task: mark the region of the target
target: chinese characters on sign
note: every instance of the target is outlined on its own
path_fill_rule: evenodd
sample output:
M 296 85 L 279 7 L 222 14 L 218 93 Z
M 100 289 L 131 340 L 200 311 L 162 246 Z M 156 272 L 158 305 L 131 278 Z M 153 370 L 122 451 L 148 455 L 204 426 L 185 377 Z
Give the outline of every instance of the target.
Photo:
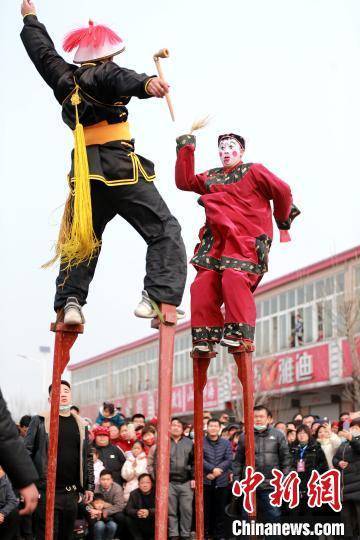
M 307 485 L 308 504 L 310 508 L 319 507 L 325 504 L 329 505 L 331 509 L 337 512 L 341 511 L 342 507 L 341 502 L 341 491 L 340 487 L 341 475 L 340 471 L 334 469 L 321 474 L 314 469 Z M 283 502 L 288 503 L 290 509 L 296 508 L 299 504 L 300 500 L 300 479 L 297 471 L 292 471 L 286 477 L 280 470 L 272 469 L 273 476 L 269 483 L 274 489 L 270 496 L 270 502 L 272 506 L 281 507 Z M 252 467 L 247 466 L 244 478 L 240 481 L 235 481 L 232 488 L 233 495 L 238 496 L 243 495 L 243 508 L 248 514 L 252 514 L 254 510 L 254 499 L 257 489 L 261 484 L 265 478 L 263 474 L 255 471 Z

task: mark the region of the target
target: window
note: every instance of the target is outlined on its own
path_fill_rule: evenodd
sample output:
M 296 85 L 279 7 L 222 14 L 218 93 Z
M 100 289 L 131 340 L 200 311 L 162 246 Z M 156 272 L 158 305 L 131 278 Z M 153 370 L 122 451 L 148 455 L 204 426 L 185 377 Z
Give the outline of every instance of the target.
M 296 346 L 296 320 L 295 311 L 292 311 L 290 314 L 290 347 L 293 348 Z
M 295 305 L 295 290 L 290 290 L 288 293 L 288 308 L 293 308 Z
M 282 314 L 281 316 L 280 314 L 280 348 L 281 350 L 289 348 L 288 347 L 288 343 L 287 322 L 287 316 L 286 314 Z
M 297 289 L 297 304 L 300 305 L 304 303 L 305 299 L 305 291 L 303 286 Z
M 333 319 L 332 304 L 332 300 L 326 300 L 324 303 L 324 332 L 325 338 L 331 338 L 333 334 Z
M 270 351 L 270 321 L 266 319 L 263 323 L 263 345 L 262 349 L 264 354 L 269 353 Z
M 345 282 L 345 277 L 343 272 L 336 275 L 336 289 L 338 293 L 344 292 Z
M 305 308 L 304 309 L 304 340 L 307 344 L 308 343 L 313 341 L 313 309 L 312 305 Z
M 286 293 L 282 293 L 279 298 L 280 306 L 280 311 L 282 311 L 286 309 L 287 307 L 286 297 Z
M 317 312 L 317 341 L 322 341 L 324 338 L 324 307 L 322 302 L 321 302 L 316 305 Z
M 310 302 L 313 301 L 314 297 L 314 288 L 313 283 L 312 283 L 305 285 L 305 298 L 306 302 Z
M 360 266 L 357 266 L 355 269 L 355 286 L 356 288 L 360 288 Z
M 271 314 L 273 314 L 277 313 L 278 309 L 278 297 L 276 296 L 274 297 L 272 297 L 270 301 L 270 308 Z
M 324 281 L 322 280 L 318 280 L 320 281 L 315 282 L 315 289 L 316 297 L 317 299 L 322 298 L 323 298 L 325 290 L 324 289 Z
M 257 318 L 261 318 L 262 316 L 262 302 L 256 302 L 256 314 Z
M 269 315 L 270 311 L 270 304 L 269 300 L 265 300 L 263 303 L 263 315 L 264 317 Z
M 328 296 L 333 295 L 334 293 L 334 277 L 332 276 L 325 279 L 325 295 Z
M 256 348 L 256 352 L 257 356 L 260 356 L 262 353 L 262 324 L 261 322 L 257 322 L 256 325 L 255 338 Z
M 271 320 L 272 324 L 272 328 L 271 345 L 271 352 L 273 353 L 278 351 L 278 317 L 273 317 Z

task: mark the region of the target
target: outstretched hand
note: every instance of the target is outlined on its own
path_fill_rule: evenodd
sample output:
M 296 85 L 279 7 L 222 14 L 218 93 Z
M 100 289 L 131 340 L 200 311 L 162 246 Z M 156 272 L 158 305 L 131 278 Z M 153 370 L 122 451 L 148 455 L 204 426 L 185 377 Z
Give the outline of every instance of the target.
M 23 17 L 24 17 L 29 14 L 36 14 L 36 8 L 34 3 L 30 0 L 23 0 L 21 7 L 21 13 Z
M 152 95 L 159 98 L 162 98 L 168 93 L 169 89 L 169 85 L 164 80 L 159 77 L 155 77 L 150 80 L 150 81 L 147 87 L 147 91 Z

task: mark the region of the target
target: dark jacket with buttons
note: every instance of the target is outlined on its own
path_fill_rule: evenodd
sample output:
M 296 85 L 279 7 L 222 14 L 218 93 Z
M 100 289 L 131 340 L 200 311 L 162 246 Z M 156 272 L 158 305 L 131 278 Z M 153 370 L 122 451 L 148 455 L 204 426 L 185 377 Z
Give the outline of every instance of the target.
M 229 441 L 220 437 L 215 441 L 211 441 L 206 435 L 204 438 L 203 464 L 204 470 L 204 485 L 214 485 L 219 488 L 228 486 L 229 481 L 229 473 L 231 469 L 232 457 L 232 449 Z M 223 471 L 221 475 L 214 480 L 208 480 L 207 475 L 212 472 L 214 468 L 219 468 Z
M 268 490 L 272 489 L 270 482 L 272 478 L 272 470 L 275 468 L 281 471 L 286 475 L 290 470 L 290 456 L 287 442 L 283 433 L 274 428 L 269 427 L 263 431 L 254 430 L 255 442 L 255 465 L 256 471 L 260 472 L 266 477 L 260 485 L 258 489 L 263 490 Z M 240 479 L 244 478 L 246 465 L 245 460 L 245 434 L 241 434 L 236 454 L 232 466 L 235 479 Z

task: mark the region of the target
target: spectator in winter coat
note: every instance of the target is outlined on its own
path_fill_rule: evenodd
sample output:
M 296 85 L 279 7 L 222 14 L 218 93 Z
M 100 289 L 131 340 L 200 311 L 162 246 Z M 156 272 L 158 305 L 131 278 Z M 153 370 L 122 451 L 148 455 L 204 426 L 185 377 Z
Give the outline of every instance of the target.
M 293 511 L 299 516 L 307 516 L 313 513 L 308 505 L 308 484 L 313 470 L 317 470 L 321 474 L 327 471 L 329 467 L 324 453 L 320 444 L 312 438 L 310 429 L 307 425 L 302 425 L 297 428 L 297 435 L 295 443 L 290 449 L 291 461 L 291 466 L 292 470 L 297 471 L 300 481 L 300 505 Z
M 100 459 L 107 470 L 111 471 L 114 481 L 121 485 L 122 483 L 121 471 L 124 463 L 125 463 L 125 458 L 124 454 L 117 446 L 110 444 L 109 429 L 98 426 L 94 432 L 95 438 L 95 447 L 99 454 Z
M 135 429 L 139 426 L 144 427 L 145 427 L 145 417 L 144 415 L 140 413 L 137 413 L 133 415 L 131 419 L 131 423 L 133 424 Z
M 128 502 L 130 494 L 133 490 L 138 488 L 138 479 L 141 474 L 147 473 L 147 458 L 146 454 L 144 450 L 144 443 L 141 441 L 136 441 L 133 445 L 131 455 L 128 456 L 123 466 L 121 473 L 123 478 L 126 482 L 124 489 L 124 498 L 126 503 Z
M 19 517 L 17 508 L 18 506 L 18 502 L 13 490 L 10 482 L 1 466 L 0 469 L 0 538 L 3 540 L 12 540 L 17 538 L 18 524 Z
M 257 489 L 256 494 L 259 511 L 262 517 L 265 522 L 279 522 L 281 515 L 281 509 L 270 504 L 270 496 L 273 490 L 270 481 L 273 476 L 272 472 L 275 467 L 286 475 L 290 469 L 290 457 L 288 445 L 283 432 L 271 427 L 272 415 L 270 411 L 262 405 L 254 406 L 254 425 L 255 447 L 255 463 L 256 471 L 260 472 L 266 477 Z M 238 448 L 233 465 L 234 480 L 244 478 L 245 472 L 245 436 L 243 433 L 239 440 Z
M 293 446 L 296 442 L 296 429 L 287 429 L 287 440 L 289 447 Z
M 333 458 L 335 454 L 337 449 L 341 445 L 341 440 L 339 436 L 332 432 L 329 424 L 325 423 L 318 427 L 315 434 L 315 438 L 320 445 L 325 455 L 329 469 L 333 468 Z
M 221 539 L 225 537 L 225 509 L 227 502 L 229 475 L 231 469 L 232 457 L 232 449 L 229 441 L 220 437 L 221 425 L 219 420 L 213 418 L 207 421 L 207 431 L 204 440 L 203 458 L 204 474 L 204 506 L 205 528 L 205 537 L 209 537 L 213 536 L 216 539 Z
M 125 510 L 127 516 L 126 520 L 129 530 L 132 535 L 133 540 L 154 540 L 155 528 L 155 492 L 152 479 L 149 474 L 144 474 L 139 476 L 139 488 L 131 492 L 130 497 Z
M 108 402 L 104 402 L 102 407 L 99 409 L 99 413 L 96 422 L 97 425 L 101 425 L 105 422 L 110 422 L 118 427 L 119 427 L 124 423 L 124 419 L 122 415 L 117 411 L 115 411 L 115 407 L 113 403 Z
M 346 439 L 338 448 L 333 459 L 333 465 L 342 472 L 342 519 L 345 524 L 345 536 L 349 536 L 353 538 L 360 534 L 360 438 L 360 418 L 356 418 L 350 422 L 350 431 L 342 431 L 338 435 Z
M 25 437 L 29 426 L 31 421 L 31 416 L 29 415 L 23 415 L 19 422 L 19 433 L 22 438 L 24 438 Z

